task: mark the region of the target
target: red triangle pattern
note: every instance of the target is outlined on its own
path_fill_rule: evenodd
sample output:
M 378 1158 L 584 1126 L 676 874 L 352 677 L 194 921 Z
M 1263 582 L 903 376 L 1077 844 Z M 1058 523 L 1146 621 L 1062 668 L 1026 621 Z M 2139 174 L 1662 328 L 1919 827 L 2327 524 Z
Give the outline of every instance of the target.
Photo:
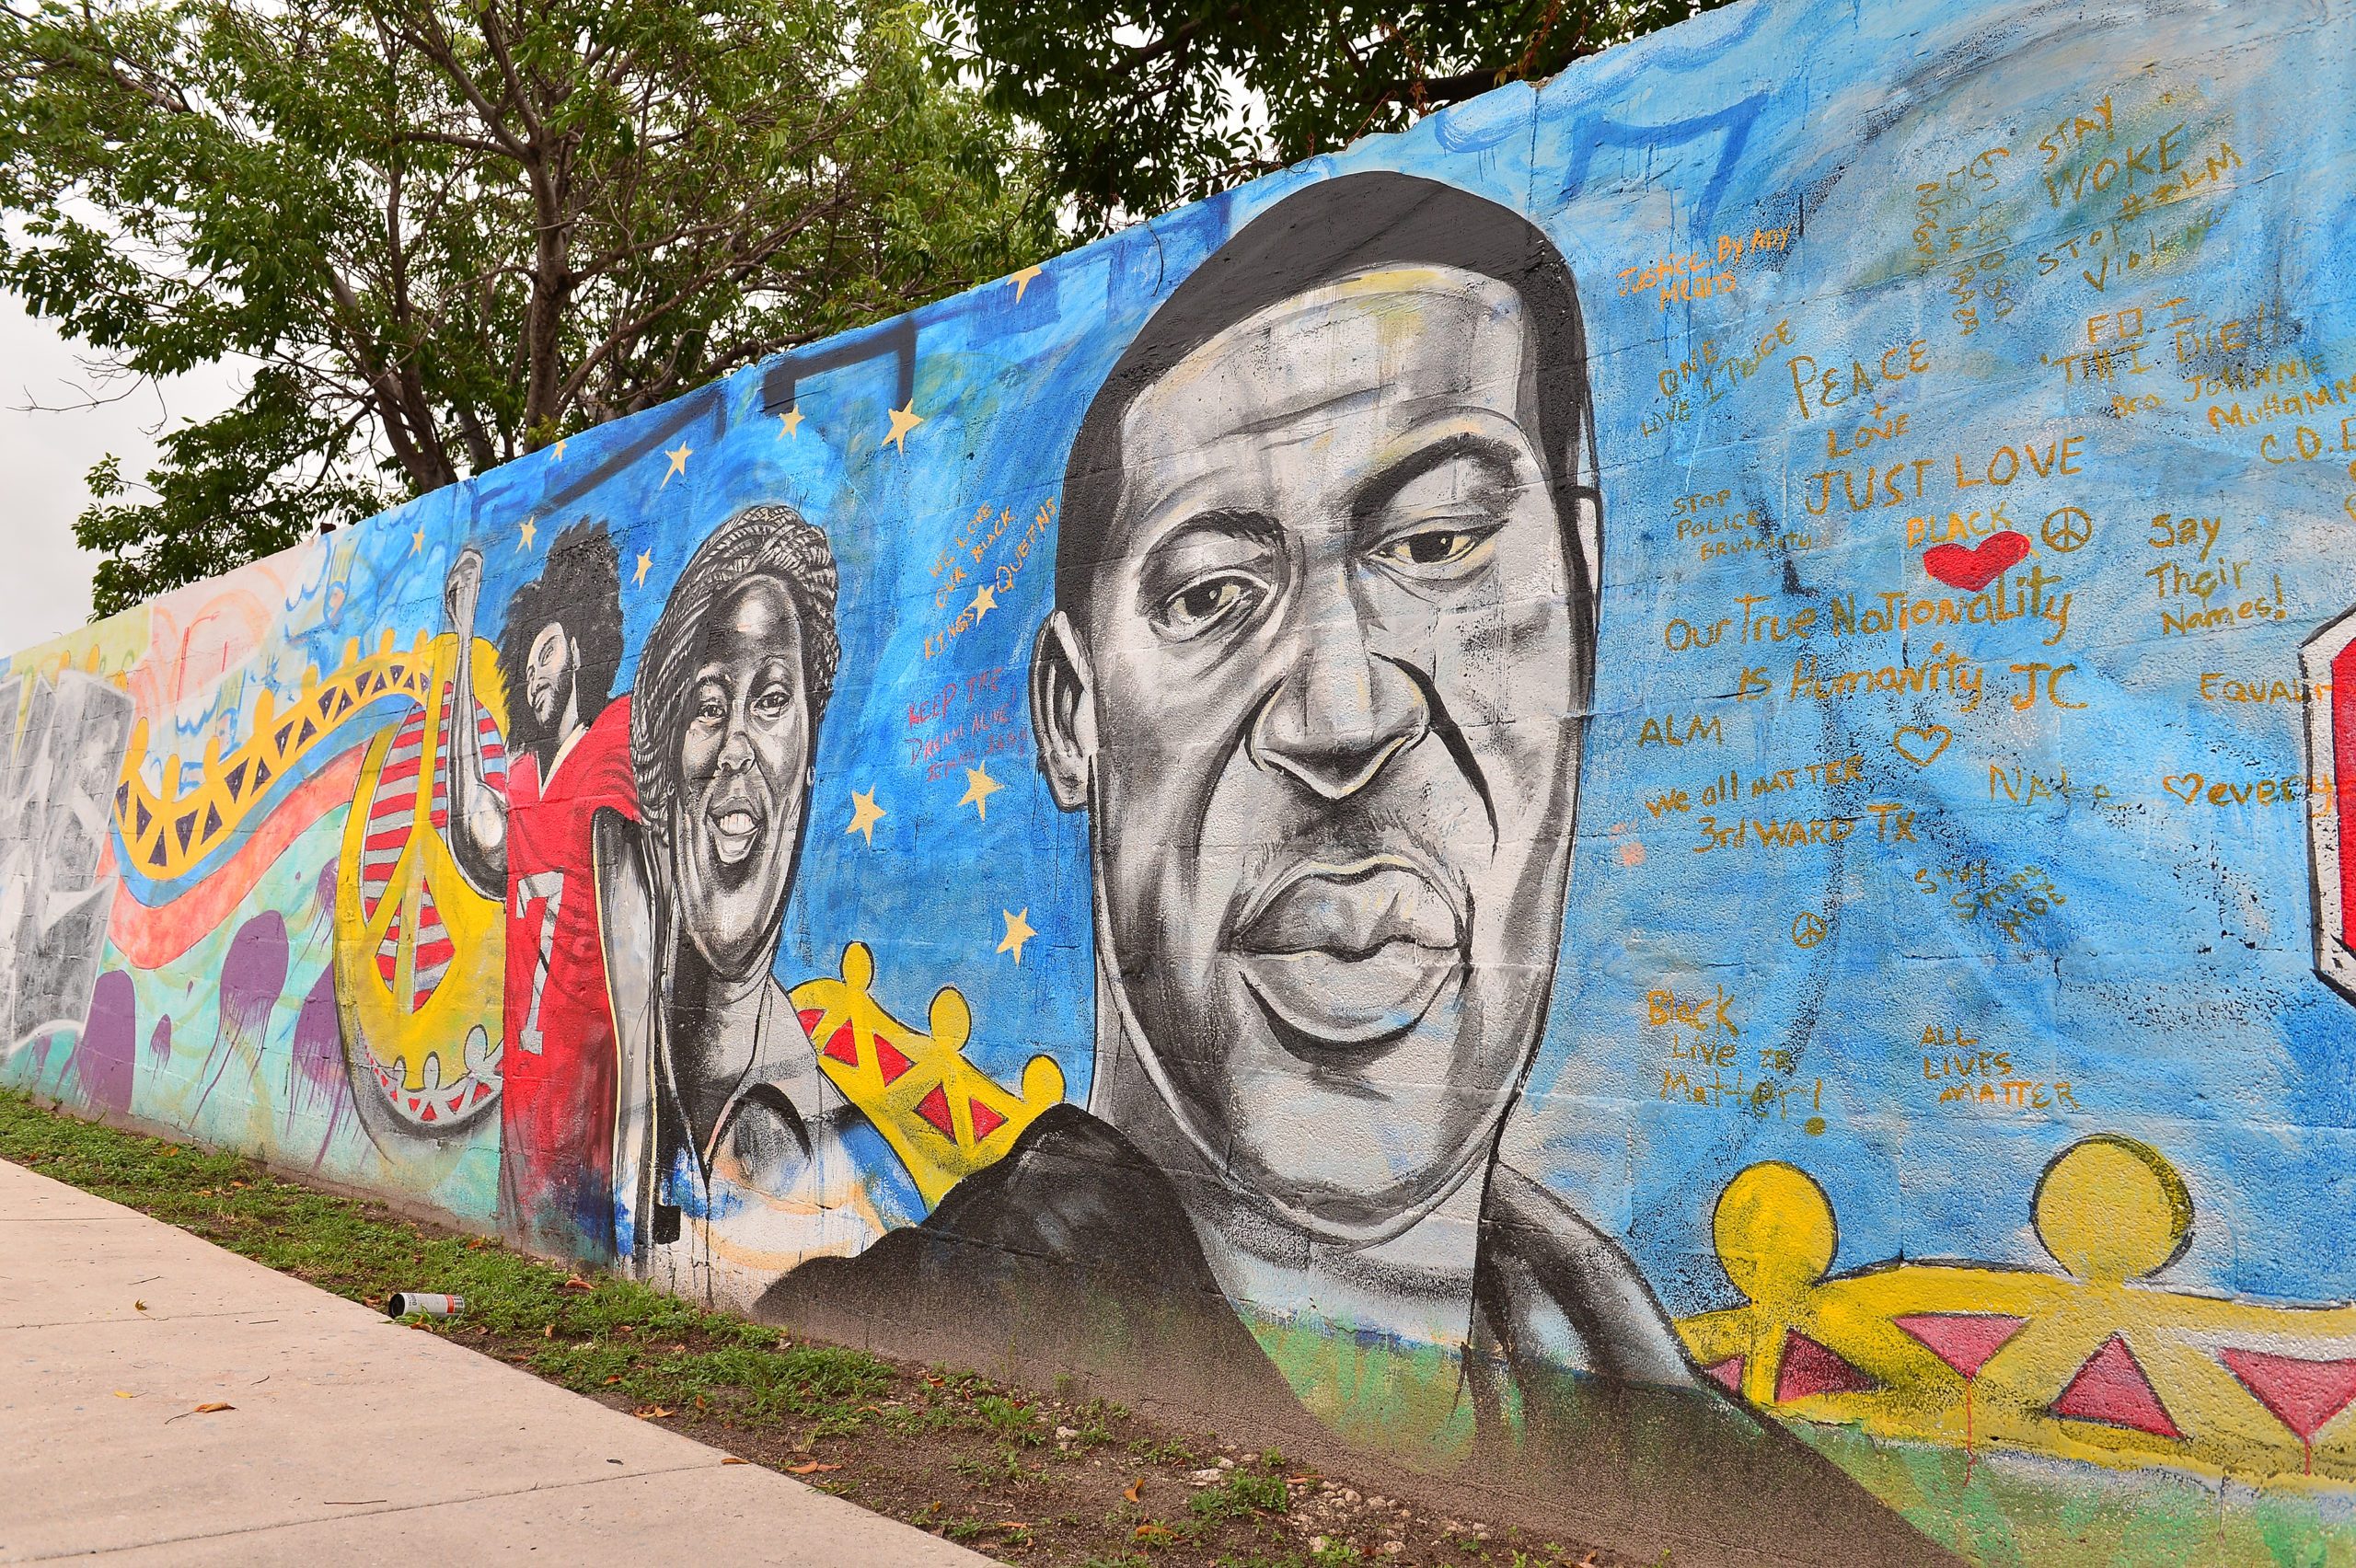
M 822 1055 L 854 1068 L 860 1066 L 852 1027 L 846 1023 L 836 1031 L 822 1049 Z
M 2219 1359 L 2251 1393 L 2304 1444 L 2311 1444 L 2321 1428 L 2356 1398 L 2356 1360 L 2313 1360 L 2248 1350 L 2226 1349 L 2218 1353 Z
M 954 1142 L 954 1130 L 951 1109 L 942 1085 L 937 1083 L 917 1105 L 916 1111 L 923 1120 L 933 1126 L 943 1136 Z
M 910 1060 L 879 1034 L 872 1039 L 883 1084 L 889 1085 L 908 1071 L 911 1066 Z
M 823 1009 L 811 1009 L 799 1010 L 797 1015 L 805 1036 L 814 1039 L 816 1031 L 825 1017 Z
M 978 1144 L 1005 1124 L 1006 1118 L 977 1100 L 969 1098 L 969 1108 L 975 1141 Z
M 2121 1334 L 2114 1333 L 2087 1359 L 2049 1409 L 2055 1417 L 2108 1424 L 2168 1438 L 2180 1438 L 2183 1435 L 2167 1412 Z
M 1775 1398 L 1778 1404 L 1816 1394 L 1863 1392 L 1881 1388 L 1879 1381 L 1816 1340 L 1794 1330 L 1787 1331 L 1782 1361 L 1777 1373 Z
M 1904 1315 L 1893 1319 L 1894 1325 L 1923 1345 L 1967 1381 L 1975 1378 L 1987 1362 L 2025 1326 L 2027 1319 L 2002 1313 L 1942 1312 Z
M 1742 1378 L 1746 1361 L 1745 1355 L 1738 1355 L 1703 1368 L 1704 1375 L 1724 1387 L 1729 1393 L 1740 1397 Z

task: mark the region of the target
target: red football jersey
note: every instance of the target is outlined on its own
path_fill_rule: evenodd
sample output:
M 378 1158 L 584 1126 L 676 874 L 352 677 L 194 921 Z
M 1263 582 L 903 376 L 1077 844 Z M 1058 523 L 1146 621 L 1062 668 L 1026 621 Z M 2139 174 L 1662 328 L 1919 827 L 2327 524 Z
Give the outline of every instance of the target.
M 603 957 L 594 855 L 593 814 L 606 807 L 637 820 L 637 804 L 629 748 L 629 697 L 610 700 L 543 781 L 536 755 L 521 751 L 511 757 L 505 844 L 508 879 L 501 1182 L 508 1220 L 527 1245 L 543 1251 L 610 1255 L 613 1246 L 611 1167 L 616 1113 L 617 1045 Z

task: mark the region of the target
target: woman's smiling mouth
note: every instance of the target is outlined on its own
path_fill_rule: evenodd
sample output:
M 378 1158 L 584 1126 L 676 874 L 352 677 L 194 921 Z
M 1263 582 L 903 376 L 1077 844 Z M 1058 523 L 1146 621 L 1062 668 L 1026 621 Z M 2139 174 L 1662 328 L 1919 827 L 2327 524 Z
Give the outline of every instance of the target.
M 716 858 L 723 864 L 733 866 L 745 861 L 758 843 L 766 825 L 766 814 L 756 801 L 740 789 L 711 803 L 706 813 Z

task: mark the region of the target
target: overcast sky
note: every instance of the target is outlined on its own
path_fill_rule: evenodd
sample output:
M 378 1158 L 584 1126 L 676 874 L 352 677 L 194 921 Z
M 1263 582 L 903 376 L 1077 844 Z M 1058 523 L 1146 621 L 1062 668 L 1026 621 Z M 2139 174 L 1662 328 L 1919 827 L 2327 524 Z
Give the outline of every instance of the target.
M 15 297 L 0 293 L 0 476 L 6 476 L 6 501 L 0 504 L 0 653 L 12 652 L 82 625 L 90 612 L 90 574 L 96 560 L 74 544 L 72 523 L 90 502 L 84 477 L 110 451 L 121 456 L 128 477 L 145 475 L 164 421 L 207 417 L 227 405 L 234 396 L 233 375 L 225 368 L 195 373 L 162 388 L 144 387 L 120 402 L 61 412 L 26 411 L 29 404 L 58 409 L 87 401 L 87 381 L 74 346 L 62 342 L 47 325 L 28 317 Z

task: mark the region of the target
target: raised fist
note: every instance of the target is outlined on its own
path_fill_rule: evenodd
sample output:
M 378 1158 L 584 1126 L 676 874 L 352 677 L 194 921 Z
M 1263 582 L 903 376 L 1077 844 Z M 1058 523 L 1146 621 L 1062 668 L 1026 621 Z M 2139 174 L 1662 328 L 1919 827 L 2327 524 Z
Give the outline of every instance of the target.
M 478 549 L 468 547 L 459 554 L 449 569 L 445 586 L 445 604 L 452 627 L 463 636 L 471 636 L 479 598 L 483 571 L 483 557 Z

